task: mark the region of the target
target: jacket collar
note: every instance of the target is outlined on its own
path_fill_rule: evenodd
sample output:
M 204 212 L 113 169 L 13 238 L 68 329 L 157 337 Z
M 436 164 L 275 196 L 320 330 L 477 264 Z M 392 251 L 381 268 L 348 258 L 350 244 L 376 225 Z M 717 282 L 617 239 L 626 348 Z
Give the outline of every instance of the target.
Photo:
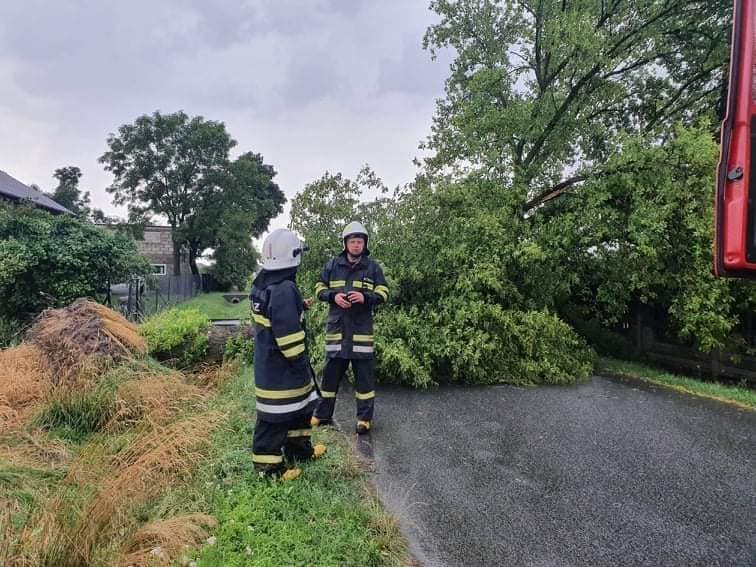
M 279 283 L 286 280 L 289 280 L 296 283 L 297 267 L 287 268 L 287 269 L 271 271 L 262 269 L 252 283 L 259 289 L 263 289 L 271 285 Z
M 352 268 L 353 267 L 367 267 L 367 254 L 363 253 L 360 258 L 356 264 L 351 264 L 347 258 L 347 251 L 342 251 L 338 258 L 338 264 Z

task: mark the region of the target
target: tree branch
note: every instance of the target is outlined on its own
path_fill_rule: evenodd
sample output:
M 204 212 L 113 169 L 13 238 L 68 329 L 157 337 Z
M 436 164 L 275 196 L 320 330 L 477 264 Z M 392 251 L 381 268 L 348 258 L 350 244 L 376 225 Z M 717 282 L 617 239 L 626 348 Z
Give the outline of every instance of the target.
M 558 196 L 571 187 L 588 179 L 596 175 L 576 175 L 560 182 L 526 202 L 524 206 L 524 213 Z

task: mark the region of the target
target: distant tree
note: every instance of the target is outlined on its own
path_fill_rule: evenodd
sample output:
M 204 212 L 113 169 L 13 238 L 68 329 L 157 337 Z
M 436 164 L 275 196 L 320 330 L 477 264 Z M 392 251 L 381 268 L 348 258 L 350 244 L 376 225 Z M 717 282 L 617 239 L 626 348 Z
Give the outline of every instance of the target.
M 218 282 L 226 289 L 234 288 L 243 289 L 250 274 L 254 272 L 259 256 L 252 243 L 252 239 L 249 235 L 248 228 L 248 221 L 245 214 L 240 211 L 236 212 L 231 211 L 223 217 L 223 222 L 218 232 L 219 245 L 214 249 L 212 256 L 214 263 L 211 267 L 210 272 Z
M 205 194 L 213 191 L 217 182 L 223 178 L 227 168 L 229 150 L 237 144 L 227 132 L 224 124 L 199 117 L 190 118 L 182 111 L 164 115 L 157 111 L 151 115 L 140 116 L 134 123 L 120 126 L 118 135 L 111 134 L 106 141 L 110 149 L 98 159 L 115 177 L 114 183 L 107 190 L 114 195 L 114 204 L 129 203 L 135 211 L 165 216 L 174 231 L 173 252 L 175 273 L 179 275 L 182 238 L 186 238 L 186 232 L 179 233 L 176 229 L 183 228 L 187 221 L 206 201 Z
M 227 169 L 205 188 L 201 197 L 201 204 L 178 231 L 178 236 L 188 244 L 189 258 L 193 273 L 198 273 L 196 260 L 206 248 L 215 248 L 213 256 L 216 261 L 216 267 L 213 271 L 220 280 L 225 281 L 224 270 L 228 270 L 231 286 L 243 281 L 255 268 L 256 256 L 252 248 L 252 238 L 260 236 L 267 228 L 271 218 L 282 212 L 285 196 L 273 179 L 277 173 L 271 165 L 265 164 L 261 155 L 247 152 L 228 164 Z M 232 266 L 235 257 L 239 260 L 238 265 Z
M 152 214 L 165 216 L 173 229 L 174 273 L 180 273 L 180 254 L 183 246 L 188 250 L 190 267 L 193 274 L 199 274 L 197 260 L 207 248 L 215 248 L 218 258 L 238 256 L 240 250 L 251 251 L 251 239 L 265 231 L 271 218 L 281 212 L 285 197 L 273 179 L 276 173 L 272 166 L 265 164 L 261 155 L 250 152 L 243 154 L 233 161 L 229 161 L 229 150 L 237 144 L 227 132 L 224 123 L 209 121 L 201 117 L 190 118 L 183 112 L 164 115 L 156 111 L 152 116 L 141 116 L 133 124 L 120 126 L 118 136 L 111 134 L 108 139 L 110 150 L 99 159 L 116 177 L 108 191 L 114 194 L 115 204 L 129 203 L 131 215 L 137 217 Z M 240 265 L 254 267 L 254 260 L 245 261 Z M 234 254 L 218 251 L 225 247 L 235 250 Z M 232 279 L 240 279 L 237 273 Z
M 67 166 L 55 170 L 53 177 L 58 180 L 58 185 L 49 196 L 59 204 L 65 207 L 81 218 L 87 218 L 91 215 L 90 202 L 90 196 L 89 192 L 82 193 L 79 187 L 79 181 L 82 176 L 80 168 L 73 166 Z

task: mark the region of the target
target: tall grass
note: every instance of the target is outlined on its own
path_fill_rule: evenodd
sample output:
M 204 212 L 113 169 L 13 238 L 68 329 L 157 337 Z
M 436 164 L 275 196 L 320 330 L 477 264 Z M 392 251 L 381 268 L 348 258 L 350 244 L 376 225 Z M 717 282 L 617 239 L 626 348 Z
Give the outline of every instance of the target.
M 67 391 L 44 402 L 39 423 L 56 429 L 15 430 L 7 445 L 0 444 L 0 499 L 9 504 L 0 510 L 0 565 L 22 566 L 141 565 L 196 561 L 201 565 L 311 564 L 405 565 L 406 551 L 394 519 L 382 511 L 348 442 L 336 432 L 318 432 L 318 439 L 330 445 L 326 458 L 304 465 L 304 477 L 290 484 L 259 478 L 250 463 L 250 422 L 254 413 L 254 389 L 249 370 L 237 367 L 206 368 L 191 377 L 147 363 L 130 363 L 110 371 L 99 384 L 77 392 Z M 58 437 L 63 426 L 82 434 Z M 215 545 L 205 543 L 211 535 Z

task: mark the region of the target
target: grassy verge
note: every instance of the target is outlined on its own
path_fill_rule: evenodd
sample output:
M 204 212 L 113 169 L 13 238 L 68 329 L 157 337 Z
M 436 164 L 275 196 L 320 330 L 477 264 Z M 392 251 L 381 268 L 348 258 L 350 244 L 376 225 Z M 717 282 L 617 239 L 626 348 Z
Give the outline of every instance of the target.
M 250 419 L 254 412 L 254 396 L 250 369 L 213 370 L 187 376 L 150 361 L 114 368 L 88 396 L 61 395 L 45 401 L 29 424 L 0 432 L 0 565 L 150 565 L 155 564 L 244 565 L 406 565 L 405 544 L 393 519 L 382 511 L 344 437 L 334 431 L 317 431 L 316 439 L 327 444 L 330 451 L 320 461 L 303 464 L 303 477 L 288 483 L 261 478 L 253 472 L 249 449 L 251 442 Z
M 756 391 L 745 387 L 724 385 L 714 382 L 707 382 L 666 372 L 646 365 L 605 357 L 601 357 L 597 364 L 597 372 L 611 374 L 639 379 L 698 396 L 717 400 L 749 409 L 756 409 Z
M 229 414 L 228 427 L 219 430 L 213 441 L 214 453 L 200 469 L 192 486 L 187 490 L 185 498 L 196 502 L 218 521 L 212 545 L 205 545 L 193 558 L 200 565 L 402 565 L 407 563 L 404 542 L 393 519 L 383 512 L 348 444 L 341 434 L 333 431 L 316 431 L 313 441 L 327 444 L 328 452 L 321 460 L 302 464 L 303 476 L 292 482 L 272 481 L 255 475 L 251 466 L 249 452 L 251 441 L 249 418 L 253 413 L 254 399 L 251 372 L 246 368 L 235 381 L 230 382 L 218 401 Z
M 228 303 L 223 297 L 223 293 L 216 292 L 199 295 L 186 301 L 182 302 L 176 306 L 179 309 L 195 308 L 206 314 L 211 319 L 241 319 L 249 316 L 250 308 L 248 299 L 245 299 L 236 304 Z

